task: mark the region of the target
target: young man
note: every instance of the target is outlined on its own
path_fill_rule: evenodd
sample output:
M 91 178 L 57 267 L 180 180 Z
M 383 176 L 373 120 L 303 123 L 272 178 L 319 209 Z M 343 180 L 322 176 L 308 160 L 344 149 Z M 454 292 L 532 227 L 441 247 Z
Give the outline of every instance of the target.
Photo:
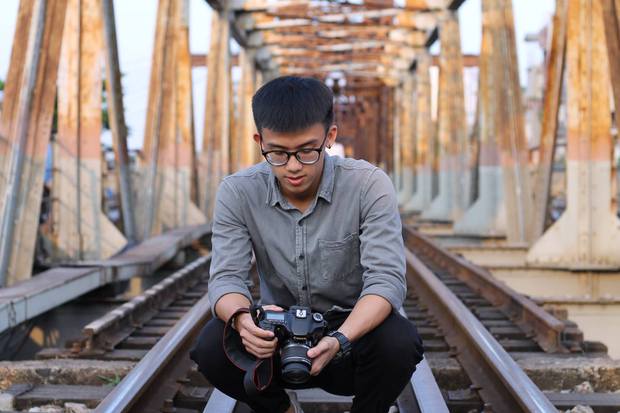
M 355 396 L 351 413 L 371 412 L 385 413 L 406 385 L 422 356 L 422 344 L 415 327 L 398 313 L 406 293 L 405 262 L 400 220 L 394 188 L 386 173 L 364 161 L 331 157 L 324 151 L 336 141 L 337 128 L 333 123 L 333 95 L 326 85 L 312 78 L 282 77 L 268 82 L 255 93 L 252 104 L 257 131 L 254 138 L 267 161 L 223 179 L 218 191 L 213 221 L 211 274 L 209 292 L 215 318 L 206 325 L 192 353 L 201 373 L 217 388 L 261 413 L 295 412 L 275 367 L 276 376 L 269 387 L 257 396 L 247 396 L 243 384 L 244 372 L 231 363 L 224 353 L 222 339 L 225 322 L 240 308 L 249 307 L 252 301 L 248 288 L 252 251 L 256 257 L 263 308 L 278 310 L 295 305 L 307 306 L 321 313 L 344 315 L 341 322 L 331 326 L 338 332 L 324 337 L 307 354 L 312 359 L 311 380 L 301 387 L 319 387 L 331 393 Z M 278 344 L 272 333 L 258 328 L 249 314 L 240 314 L 232 324 L 239 334 L 246 351 L 260 359 L 273 356 Z M 338 352 L 346 354 L 331 362 Z

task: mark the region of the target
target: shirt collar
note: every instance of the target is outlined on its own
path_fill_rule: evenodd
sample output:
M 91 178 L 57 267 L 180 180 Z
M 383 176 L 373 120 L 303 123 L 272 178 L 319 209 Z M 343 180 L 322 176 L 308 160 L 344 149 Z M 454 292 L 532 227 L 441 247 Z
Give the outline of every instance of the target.
M 324 166 L 320 185 L 318 191 L 318 197 L 320 197 L 331 203 L 334 186 L 334 178 L 335 172 L 334 157 L 330 156 L 324 151 Z M 276 206 L 279 202 L 281 206 L 285 205 L 285 200 L 278 186 L 277 179 L 273 173 L 273 172 L 270 166 L 270 170 L 268 182 L 268 192 L 266 202 L 271 206 Z

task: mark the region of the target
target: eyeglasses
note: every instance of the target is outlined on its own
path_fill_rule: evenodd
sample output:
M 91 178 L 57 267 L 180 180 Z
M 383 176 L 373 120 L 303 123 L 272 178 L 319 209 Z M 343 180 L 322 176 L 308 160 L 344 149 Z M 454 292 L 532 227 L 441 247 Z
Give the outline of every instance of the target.
M 262 135 L 261 138 L 261 152 L 268 163 L 274 166 L 283 166 L 287 164 L 291 156 L 294 156 L 301 163 L 305 165 L 311 165 L 316 163 L 320 159 L 320 155 L 323 149 L 327 136 L 326 134 L 319 148 L 306 148 L 291 152 L 282 150 L 262 151 Z

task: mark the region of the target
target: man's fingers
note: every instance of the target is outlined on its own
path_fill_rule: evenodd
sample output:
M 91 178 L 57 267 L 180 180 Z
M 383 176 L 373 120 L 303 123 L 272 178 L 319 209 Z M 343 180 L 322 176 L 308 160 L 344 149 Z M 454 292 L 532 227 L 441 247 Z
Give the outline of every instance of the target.
M 245 343 L 251 344 L 255 347 L 269 350 L 273 351 L 277 345 L 277 339 L 269 340 L 265 340 L 255 336 L 247 332 L 243 332 L 241 335 L 242 341 Z
M 243 320 L 242 327 L 243 328 L 249 331 L 252 335 L 263 338 L 264 339 L 270 339 L 274 337 L 274 333 L 270 331 L 264 330 L 260 328 L 250 319 L 250 321 Z
M 283 308 L 276 305 L 265 305 L 261 307 L 265 310 L 276 311 L 284 311 L 284 309 Z
M 316 345 L 316 346 L 311 348 L 307 353 L 307 356 L 314 359 L 324 353 L 329 348 L 325 342 L 321 341 Z
M 264 351 L 266 350 L 256 348 L 251 345 L 247 345 L 246 348 L 247 351 L 258 358 L 268 358 L 273 355 L 273 351 Z
M 271 347 L 272 346 L 266 347 L 264 346 L 251 341 L 242 339 L 242 343 L 246 349 L 251 349 L 254 355 L 254 353 L 258 353 L 262 355 L 266 354 L 271 355 L 275 350 L 275 346 Z
M 313 377 L 317 375 L 321 372 L 325 365 L 327 361 L 327 357 L 325 356 L 323 357 L 319 357 L 313 360 L 311 369 L 310 373 Z

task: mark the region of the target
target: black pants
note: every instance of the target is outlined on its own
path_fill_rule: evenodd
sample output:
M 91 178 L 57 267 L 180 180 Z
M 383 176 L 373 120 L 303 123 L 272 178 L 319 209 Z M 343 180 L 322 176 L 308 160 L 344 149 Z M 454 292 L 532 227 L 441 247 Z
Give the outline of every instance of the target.
M 413 323 L 394 311 L 383 323 L 357 341 L 353 343 L 351 356 L 337 363 L 329 363 L 318 376 L 313 376 L 308 383 L 296 387 L 282 382 L 277 368 L 271 385 L 257 397 L 251 398 L 246 395 L 243 385 L 244 372 L 231 363 L 225 355 L 222 344 L 224 324 L 219 318 L 209 321 L 202 331 L 190 357 L 198 364 L 199 370 L 213 386 L 233 398 L 246 403 L 258 413 L 282 413 L 289 407 L 289 399 L 283 388 L 304 388 L 319 387 L 332 394 L 355 396 L 351 413 L 386 413 L 408 382 L 423 354 L 422 342 Z

